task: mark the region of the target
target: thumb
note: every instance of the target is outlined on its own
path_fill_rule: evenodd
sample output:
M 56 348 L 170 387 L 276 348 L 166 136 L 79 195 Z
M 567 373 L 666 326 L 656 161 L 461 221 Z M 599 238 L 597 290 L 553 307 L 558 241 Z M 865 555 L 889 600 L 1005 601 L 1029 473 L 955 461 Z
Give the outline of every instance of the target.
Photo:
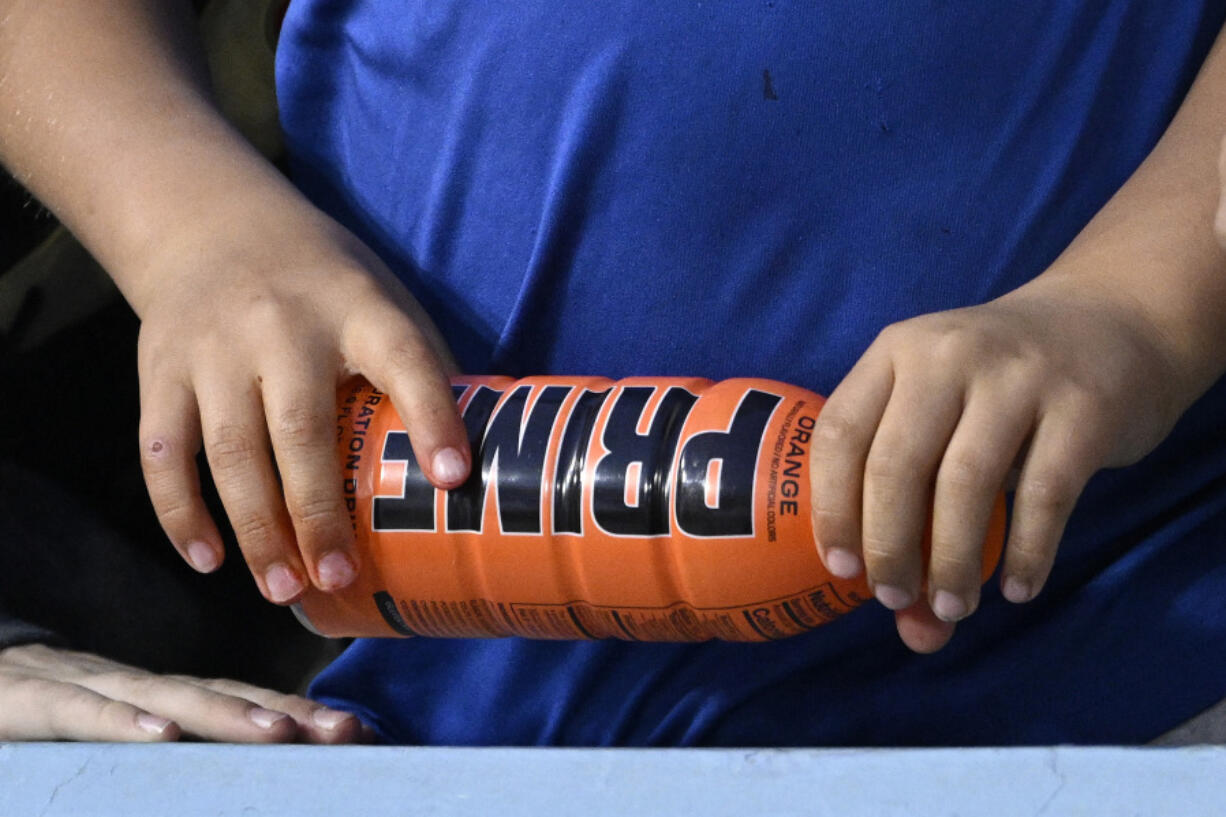
M 915 605 L 895 612 L 896 626 L 901 640 L 912 651 L 923 654 L 934 653 L 946 645 L 952 637 L 955 629 L 955 624 L 939 620 L 931 609 L 926 598 L 922 598 Z

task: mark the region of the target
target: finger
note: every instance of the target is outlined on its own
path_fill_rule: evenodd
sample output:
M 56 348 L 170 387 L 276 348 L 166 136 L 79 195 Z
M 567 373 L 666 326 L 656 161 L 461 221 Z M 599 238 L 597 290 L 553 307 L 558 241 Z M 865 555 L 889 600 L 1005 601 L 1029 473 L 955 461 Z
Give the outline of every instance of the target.
M 295 695 L 290 695 L 228 679 L 216 679 L 203 682 L 210 689 L 250 700 L 266 708 L 286 713 L 297 722 L 301 736 L 311 743 L 326 744 L 352 743 L 361 741 L 364 735 L 363 724 L 355 715 L 328 707 Z
M 937 651 L 946 645 L 953 636 L 956 624 L 938 619 L 925 600 L 922 599 L 910 607 L 895 612 L 896 627 L 901 640 L 912 651 L 923 654 L 929 654 Z
M 222 377 L 205 378 L 197 386 L 203 423 L 205 450 L 217 489 L 245 558 L 263 595 L 274 603 L 287 604 L 297 599 L 306 588 L 302 578 L 305 574 L 270 457 L 268 433 L 262 404 L 254 384 L 235 384 Z
M 0 671 L 16 671 L 20 674 L 52 680 L 72 682 L 82 673 L 94 671 L 107 671 L 122 665 L 93 654 L 52 647 L 42 644 L 24 644 L 0 651 Z
M 198 571 L 208 573 L 220 567 L 224 558 L 224 547 L 216 525 L 202 499 L 196 457 L 201 445 L 200 425 L 195 395 L 184 385 L 163 380 L 150 384 L 148 378 L 142 378 L 140 438 L 142 470 L 152 504 L 162 528 L 182 557 Z
M 1003 593 L 1008 600 L 1019 603 L 1028 601 L 1039 593 L 1048 576 L 1067 521 L 1086 483 L 1100 462 L 1101 444 L 1092 430 L 1095 426 L 1081 412 L 1056 412 L 1041 415 L 1021 472 L 1013 506 L 1011 523 L 1001 580 Z
M 392 304 L 383 304 L 364 320 L 362 326 L 351 331 L 346 346 L 346 357 L 377 387 L 390 395 L 409 436 L 414 455 L 433 485 L 445 489 L 457 486 L 467 478 L 471 467 L 471 450 L 466 430 L 460 418 L 450 384 L 445 375 L 438 357 L 424 335 Z
M 379 283 L 373 304 L 367 297 L 365 309 L 372 311 L 385 309 L 385 299 L 391 298 L 397 313 L 394 317 L 397 323 L 406 319 L 419 332 L 436 356 L 445 375 L 459 375 L 461 371 L 441 333 L 420 304 L 407 289 L 402 281 L 367 247 L 353 237 L 351 247 L 360 258 L 365 274 L 372 276 Z
M 16 674 L 70 685 L 174 719 L 186 732 L 209 739 L 242 742 L 268 742 L 289 740 L 296 736 L 297 730 L 291 722 L 294 714 L 280 707 L 281 703 L 298 699 L 236 682 L 215 682 L 177 675 L 159 675 L 93 654 L 35 645 L 25 645 L 3 651 L 0 673 Z M 255 696 L 243 694 L 249 692 L 267 693 Z
M 1226 138 L 1221 143 L 1218 158 L 1218 163 L 1220 190 L 1218 205 L 1215 215 L 1215 235 L 1220 245 L 1226 250 Z
M 962 411 L 963 392 L 960 385 L 944 384 L 927 376 L 923 382 L 901 377 L 896 382 L 866 458 L 864 469 L 864 501 L 862 525 L 863 554 L 869 583 L 879 601 L 893 611 L 910 607 L 918 599 L 923 569 L 922 545 L 932 500 L 934 473 Z
M 811 465 L 812 524 L 815 541 L 824 563 L 831 573 L 842 578 L 853 578 L 862 571 L 861 540 L 862 495 L 864 463 L 876 429 L 887 404 L 893 384 L 892 370 L 887 359 L 873 356 L 870 351 L 856 365 L 830 396 L 818 415 L 812 436 Z
M 212 689 L 194 679 L 181 676 L 163 676 L 132 668 L 125 668 L 79 677 L 77 684 L 96 693 L 172 719 L 187 733 L 207 740 L 242 743 L 268 743 L 293 741 L 299 733 L 294 719 L 284 712 L 263 707 L 253 701 Z
M 263 397 L 270 436 L 281 478 L 281 484 L 300 555 L 315 586 L 325 591 L 338 590 L 352 583 L 357 576 L 358 558 L 354 548 L 354 536 L 341 491 L 341 467 L 335 447 L 335 394 L 330 385 L 322 390 L 305 388 L 299 384 L 318 383 L 320 378 L 311 376 L 304 365 L 297 369 L 284 367 L 265 376 Z
M 0 699 L 6 703 L 0 710 L 0 741 L 51 740 L 69 740 L 111 742 L 152 742 L 177 740 L 181 734 L 180 727 L 171 720 L 74 684 L 26 676 L 14 676 L 6 673 L 0 676 Z
M 1009 399 L 1013 392 L 997 390 L 988 394 L 972 395 L 950 440 L 938 470 L 934 498 L 932 542 L 928 573 L 928 597 L 935 616 L 946 621 L 957 621 L 969 615 L 978 605 L 982 580 L 983 546 L 996 501 L 1017 453 L 1029 434 L 1034 422 L 1034 408 L 1030 403 Z

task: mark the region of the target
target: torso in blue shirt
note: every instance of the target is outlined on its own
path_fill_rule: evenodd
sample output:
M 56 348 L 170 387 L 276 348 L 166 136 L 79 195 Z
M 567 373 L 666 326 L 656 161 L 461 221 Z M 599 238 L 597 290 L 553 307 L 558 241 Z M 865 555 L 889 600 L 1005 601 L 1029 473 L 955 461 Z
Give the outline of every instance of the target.
M 832 2 L 484 1 L 294 0 L 278 55 L 280 99 L 297 180 L 307 193 L 376 248 L 426 305 L 468 372 L 776 377 L 828 394 L 884 325 L 913 315 L 987 301 L 1040 274 L 1139 163 L 1166 127 L 1223 20 L 1220 5 L 1203 0 L 1139 0 L 997 3 L 950 0 L 836 0 Z M 1138 467 L 1097 476 L 1071 520 L 1051 582 L 1038 601 L 1017 608 L 988 586 L 980 611 L 933 657 L 911 655 L 898 643 L 889 613 L 875 604 L 803 637 L 763 645 L 425 640 L 359 642 L 316 681 L 316 696 L 362 713 L 391 741 L 456 744 L 936 744 L 1143 740 L 1226 695 L 1226 435 L 1218 422 L 1226 397 L 1219 386 L 1189 413 L 1168 442 Z

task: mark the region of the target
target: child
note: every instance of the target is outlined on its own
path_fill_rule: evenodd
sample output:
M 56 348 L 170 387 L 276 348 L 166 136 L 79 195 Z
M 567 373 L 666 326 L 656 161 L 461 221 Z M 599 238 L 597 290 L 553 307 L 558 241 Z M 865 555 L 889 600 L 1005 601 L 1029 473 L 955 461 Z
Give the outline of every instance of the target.
M 702 744 L 990 743 L 1146 740 L 1224 696 L 1225 574 L 1215 549 L 1226 526 L 1226 439 L 1213 418 L 1225 403 L 1222 256 L 1213 239 L 1216 142 L 1226 126 L 1226 62 L 1210 47 L 1224 15 L 1200 0 L 1123 0 L 1106 8 L 853 4 L 662 5 L 634 0 L 599 6 L 293 1 L 282 34 L 278 84 L 295 181 L 325 217 L 242 145 L 209 107 L 182 27 L 151 0 L 123 0 L 101 12 L 82 0 L 10 2 L 0 44 L 5 60 L 3 157 L 89 244 L 141 315 L 142 449 L 151 496 L 171 541 L 202 571 L 219 564 L 220 540 L 198 497 L 193 456 L 201 441 L 248 563 L 269 600 L 290 603 L 309 581 L 326 590 L 351 582 L 356 565 L 330 451 L 333 387 L 358 370 L 391 394 L 436 485 L 457 485 L 471 465 L 443 377 L 454 364 L 473 372 L 772 376 L 830 394 L 814 448 L 817 545 L 835 573 L 866 572 L 907 646 L 927 652 L 961 635 L 933 658 L 909 654 L 891 636 L 881 607 L 796 639 L 766 645 L 495 642 L 361 642 L 315 686 L 324 701 L 358 712 L 390 741 L 445 743 Z M 991 497 L 1018 471 L 1001 587 L 979 598 L 977 553 Z M 934 555 L 920 564 L 919 533 L 934 504 Z

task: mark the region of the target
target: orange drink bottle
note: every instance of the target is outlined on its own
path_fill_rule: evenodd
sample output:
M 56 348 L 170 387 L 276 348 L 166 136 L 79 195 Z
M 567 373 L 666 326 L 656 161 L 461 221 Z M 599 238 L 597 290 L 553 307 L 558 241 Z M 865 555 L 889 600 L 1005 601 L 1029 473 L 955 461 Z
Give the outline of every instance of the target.
M 540 376 L 517 380 L 501 377 L 458 377 L 452 384 L 473 448 L 473 474 L 464 485 L 446 492 L 427 483 L 388 396 L 359 380 L 346 385 L 339 396 L 338 437 L 344 492 L 363 563 L 356 583 L 336 594 L 310 591 L 295 608 L 304 625 L 328 636 L 525 637 L 555 639 L 616 638 L 647 641 L 768 641 L 799 634 L 836 619 L 872 597 L 864 578 L 842 580 L 825 571 L 813 541 L 809 508 L 809 456 L 814 425 L 824 399 L 803 389 L 770 380 L 643 377 L 612 381 L 604 378 Z M 983 580 L 994 572 L 1002 548 L 1005 509 L 999 497 L 985 542 Z

